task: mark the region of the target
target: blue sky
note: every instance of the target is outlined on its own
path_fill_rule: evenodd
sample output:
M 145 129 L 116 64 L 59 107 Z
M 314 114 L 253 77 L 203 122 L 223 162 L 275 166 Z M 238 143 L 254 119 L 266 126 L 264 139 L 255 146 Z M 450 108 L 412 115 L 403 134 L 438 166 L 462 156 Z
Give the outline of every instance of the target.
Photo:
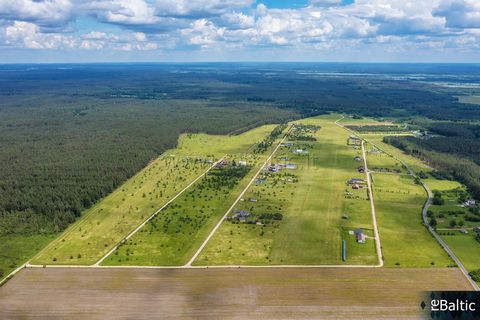
M 283 0 L 0 0 L 0 61 L 4 63 L 37 62 L 176 61 L 333 61 L 374 62 L 480 62 L 480 1 L 476 0 Z

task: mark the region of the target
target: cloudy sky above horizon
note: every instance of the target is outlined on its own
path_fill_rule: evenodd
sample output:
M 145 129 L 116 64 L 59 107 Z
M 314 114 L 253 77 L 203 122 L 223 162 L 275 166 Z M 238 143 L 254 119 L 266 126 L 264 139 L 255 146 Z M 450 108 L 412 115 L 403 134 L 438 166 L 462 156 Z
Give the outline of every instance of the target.
M 480 62 L 480 0 L 260 0 L 23 0 L 0 0 L 0 63 L 23 62 L 85 62 L 118 61 L 330 61 L 405 62 Z

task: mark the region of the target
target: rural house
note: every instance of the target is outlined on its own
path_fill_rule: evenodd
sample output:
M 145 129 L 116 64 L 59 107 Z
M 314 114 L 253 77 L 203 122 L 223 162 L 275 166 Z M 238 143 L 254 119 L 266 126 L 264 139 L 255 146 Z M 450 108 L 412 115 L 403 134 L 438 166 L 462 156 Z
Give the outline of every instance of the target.
M 215 166 L 215 168 L 220 169 L 222 169 L 229 165 L 229 161 L 227 160 L 222 160 L 218 162 Z
M 367 182 L 363 179 L 359 178 L 352 178 L 347 181 L 347 184 L 351 185 L 356 184 L 364 184 Z
M 366 239 L 366 237 L 363 231 L 363 229 L 356 229 L 355 231 L 354 229 L 354 234 L 358 243 L 365 243 Z

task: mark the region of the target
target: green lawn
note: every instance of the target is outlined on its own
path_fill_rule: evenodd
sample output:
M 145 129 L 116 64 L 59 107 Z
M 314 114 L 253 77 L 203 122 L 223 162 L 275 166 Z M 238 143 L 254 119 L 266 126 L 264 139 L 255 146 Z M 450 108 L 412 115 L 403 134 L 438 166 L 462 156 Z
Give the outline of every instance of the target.
M 267 220 L 264 225 L 240 223 L 234 219 L 224 222 L 194 264 L 200 265 L 283 264 L 341 264 L 341 239 L 347 239 L 347 264 L 376 264 L 374 240 L 369 238 L 366 244 L 357 244 L 348 232 L 361 226 L 370 236 L 372 227 L 369 203 L 367 199 L 366 189 L 355 191 L 345 185 L 348 178 L 357 177 L 364 178 L 364 174 L 358 173 L 357 168 L 361 163 L 352 159 L 361 152 L 347 145 L 348 132 L 332 123 L 340 116 L 331 115 L 301 120 L 297 122 L 304 124 L 322 126 L 315 134 L 317 141 L 293 141 L 293 146 L 281 148 L 275 157 L 277 163 L 293 163 L 297 166 L 295 170 L 283 169 L 277 173 L 262 173 L 264 181 L 251 187 L 234 210 L 248 210 L 262 223 L 261 215 L 279 213 L 283 215 L 282 220 Z M 308 154 L 293 154 L 290 149 L 306 149 Z M 342 219 L 342 214 L 347 214 L 349 219 Z M 289 160 L 280 160 L 286 156 Z M 252 197 L 258 201 L 251 202 Z
M 413 178 L 406 176 L 383 174 L 373 174 L 373 189 L 380 236 L 382 244 L 385 266 L 390 267 L 396 266 L 403 267 L 442 267 L 450 265 L 451 261 L 441 247 L 422 224 L 422 207 L 426 199 L 426 191 L 420 186 L 415 184 Z
M 8 275 L 12 271 L 20 266 L 28 260 L 33 255 L 37 252 L 55 237 L 56 235 L 50 234 L 52 235 L 16 235 L 0 236 L 0 279 Z
M 455 253 L 460 260 L 469 271 L 480 269 L 480 243 L 474 239 L 474 232 L 465 235 L 455 231 L 454 235 L 442 235 L 442 237 L 448 245 Z
M 179 147 L 168 151 L 155 160 L 112 193 L 84 213 L 81 219 L 68 228 L 63 234 L 33 258 L 32 263 L 37 264 L 92 264 L 97 261 L 128 234 L 177 193 L 211 166 L 207 161 L 216 160 L 226 152 L 240 152 L 247 153 L 253 144 L 259 141 L 273 129 L 273 124 L 260 127 L 237 136 L 211 136 L 213 142 L 208 143 L 205 134 L 192 134 L 184 135 L 180 138 Z
M 397 160 L 389 155 L 386 154 L 382 151 L 376 148 L 371 144 L 366 144 L 368 154 L 367 155 L 368 168 L 373 171 L 380 172 L 400 173 L 405 174 L 403 173 L 408 173 L 405 167 Z

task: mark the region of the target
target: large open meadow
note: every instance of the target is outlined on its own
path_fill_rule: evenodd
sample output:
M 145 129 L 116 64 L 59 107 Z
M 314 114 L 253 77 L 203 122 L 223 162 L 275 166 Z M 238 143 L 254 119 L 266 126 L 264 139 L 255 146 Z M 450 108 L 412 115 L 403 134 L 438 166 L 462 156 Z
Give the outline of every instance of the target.
M 212 163 L 228 152 L 235 152 L 248 153 L 254 143 L 262 140 L 276 126 L 266 125 L 237 136 L 213 136 L 211 141 L 203 134 L 186 134 L 181 136 L 178 148 L 170 150 L 162 155 L 108 196 L 86 211 L 82 217 L 59 237 L 38 254 L 30 263 L 36 264 L 92 264 L 96 262 L 116 245 L 127 235 L 190 183 L 208 170 Z
M 262 149 L 257 148 L 276 128 L 269 132 L 259 131 L 264 133 L 263 140 L 250 140 L 255 134 L 250 133 L 239 136 L 225 137 L 212 137 L 212 141 L 203 135 L 189 135 L 184 143 L 180 144 L 179 151 L 199 149 L 201 145 L 203 151 L 208 150 L 212 154 L 219 149 L 223 152 L 242 152 L 238 154 L 233 153 L 225 157 L 223 162 L 217 165 L 160 213 L 151 220 L 134 235 L 120 246 L 104 261 L 104 265 L 181 265 L 186 264 L 203 242 L 209 233 L 229 208 L 257 171 L 271 152 L 282 138 L 281 131 Z
M 413 177 L 387 174 L 373 174 L 373 190 L 380 236 L 381 237 L 385 266 L 390 267 L 446 267 L 453 263 L 445 252 L 423 225 L 421 214 L 427 195 L 422 186 L 415 184 Z
M 364 163 L 353 158 L 361 155 L 361 151 L 346 143 L 350 133 L 333 123 L 339 115 L 332 115 L 306 119 L 297 122 L 296 126 L 305 131 L 299 135 L 291 134 L 288 140 L 275 155 L 270 167 L 266 168 L 257 181 L 249 189 L 243 198 L 207 245 L 195 264 L 200 265 L 234 265 L 251 264 L 255 265 L 296 264 L 377 264 L 370 209 L 366 188 L 356 190 L 347 184 L 347 180 L 356 177 L 365 180 L 365 174 L 356 170 Z M 352 231 L 361 227 L 367 236 L 366 244 L 357 243 Z M 347 260 L 342 262 L 342 239 L 347 241 Z

